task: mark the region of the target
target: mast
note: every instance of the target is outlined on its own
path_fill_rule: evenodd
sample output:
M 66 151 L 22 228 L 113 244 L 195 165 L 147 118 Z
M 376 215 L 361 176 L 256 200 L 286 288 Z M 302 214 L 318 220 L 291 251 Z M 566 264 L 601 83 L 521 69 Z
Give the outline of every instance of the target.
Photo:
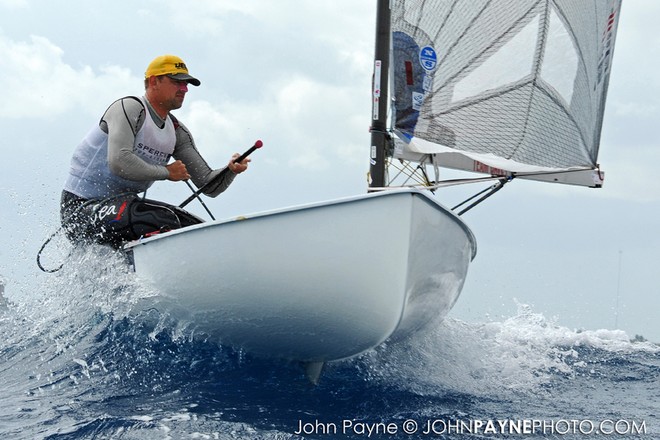
M 373 80 L 372 122 L 371 129 L 370 174 L 369 187 L 381 187 L 385 186 L 387 131 L 387 116 L 389 105 L 388 93 L 391 15 L 390 0 L 378 0 L 377 6 L 376 25 L 375 52 Z

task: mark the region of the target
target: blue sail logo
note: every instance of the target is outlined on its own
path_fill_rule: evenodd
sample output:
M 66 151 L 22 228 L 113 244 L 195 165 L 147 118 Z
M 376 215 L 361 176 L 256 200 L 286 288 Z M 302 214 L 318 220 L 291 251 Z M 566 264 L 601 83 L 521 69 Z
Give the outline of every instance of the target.
M 429 46 L 424 46 L 420 51 L 419 57 L 420 63 L 424 70 L 428 72 L 432 71 L 436 68 L 437 64 L 437 56 L 436 52 L 433 47 Z

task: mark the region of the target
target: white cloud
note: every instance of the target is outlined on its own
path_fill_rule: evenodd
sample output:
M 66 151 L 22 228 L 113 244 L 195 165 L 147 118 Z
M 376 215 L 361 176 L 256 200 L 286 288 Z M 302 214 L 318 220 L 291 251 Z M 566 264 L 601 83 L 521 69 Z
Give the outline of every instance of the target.
M 229 20 L 234 20 L 238 17 L 251 17 L 260 20 L 280 22 L 287 19 L 286 9 L 278 7 L 278 3 L 262 0 L 245 1 L 241 0 L 225 0 L 221 1 L 211 0 L 199 0 L 188 3 L 184 9 L 180 3 L 174 1 L 166 2 L 170 12 L 170 20 L 175 28 L 184 33 L 191 36 L 220 36 L 225 28 L 225 23 Z M 245 29 L 246 33 L 250 33 L 250 29 Z
M 0 7 L 3 7 L 9 9 L 13 9 L 24 8 L 28 7 L 28 0 L 0 0 Z
M 0 68 L 5 79 L 6 90 L 9 94 L 8 101 L 13 105 L 0 107 L 0 116 L 13 119 L 47 117 L 54 117 L 76 107 L 88 112 L 98 113 L 114 99 L 130 90 L 140 90 L 135 86 L 141 82 L 130 74 L 129 70 L 116 66 L 103 66 L 97 74 L 89 65 L 75 69 L 63 61 L 63 50 L 44 37 L 32 35 L 28 41 L 13 41 L 0 34 L 0 52 L 4 54 L 0 61 Z
M 350 139 L 354 139 L 364 133 L 365 146 L 368 139 L 366 135 L 369 121 L 368 116 L 369 108 L 364 105 L 355 105 L 361 101 L 368 102 L 368 95 L 360 96 L 352 85 L 340 86 L 322 83 L 306 77 L 294 77 L 285 84 L 275 85 L 273 109 L 278 116 L 278 121 L 292 144 L 289 148 L 292 154 L 289 158 L 289 166 L 324 169 L 332 162 L 356 159 L 356 155 L 364 160 L 364 148 L 360 151 L 347 150 L 339 147 L 343 145 Z M 354 124 L 356 119 L 362 121 L 363 125 L 361 130 Z
M 264 142 L 268 149 L 270 159 L 276 163 L 294 168 L 317 169 L 327 169 L 333 163 L 340 161 L 366 162 L 364 148 L 368 141 L 368 107 L 354 105 L 360 98 L 351 84 L 343 87 L 323 83 L 301 75 L 285 80 L 275 81 L 267 86 L 268 90 L 258 102 L 234 101 L 222 101 L 222 105 L 214 105 L 207 101 L 193 101 L 180 111 L 180 119 L 193 131 L 197 143 L 207 152 L 205 145 L 222 145 L 223 161 L 227 146 L 235 148 L 247 148 L 257 139 L 265 136 Z M 358 145 L 350 140 L 362 137 L 364 144 Z M 369 101 L 365 91 L 364 101 Z
M 283 0 L 276 2 L 269 0 L 222 0 L 198 0 L 188 4 L 182 9 L 180 2 L 172 1 L 166 2 L 170 11 L 170 19 L 175 26 L 183 32 L 201 34 L 216 35 L 222 31 L 224 22 L 241 16 L 252 18 L 251 23 L 255 28 L 244 29 L 245 35 L 257 30 L 255 26 L 276 26 L 281 29 L 293 29 L 305 35 L 335 43 L 352 40 L 350 36 L 368 29 L 368 36 L 373 37 L 372 29 L 374 12 L 374 5 L 370 2 L 357 3 L 352 0 L 337 0 L 330 2 Z M 360 43 L 363 39 L 354 39 L 351 44 Z

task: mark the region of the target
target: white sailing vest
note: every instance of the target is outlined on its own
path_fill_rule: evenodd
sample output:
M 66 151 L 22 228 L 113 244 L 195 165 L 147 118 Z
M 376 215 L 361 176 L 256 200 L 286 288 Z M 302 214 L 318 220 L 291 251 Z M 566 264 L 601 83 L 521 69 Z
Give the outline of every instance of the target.
M 70 171 L 64 187 L 65 190 L 85 199 L 101 199 L 128 192 L 137 193 L 146 191 L 155 181 L 134 181 L 123 178 L 111 172 L 108 163 L 108 136 L 97 123 L 76 148 L 72 157 Z M 162 129 L 154 121 L 147 109 L 145 120 L 135 137 L 133 152 L 147 163 L 165 166 L 173 153 L 176 141 L 176 136 L 173 122 L 168 114 Z M 143 97 L 142 104 L 147 108 Z

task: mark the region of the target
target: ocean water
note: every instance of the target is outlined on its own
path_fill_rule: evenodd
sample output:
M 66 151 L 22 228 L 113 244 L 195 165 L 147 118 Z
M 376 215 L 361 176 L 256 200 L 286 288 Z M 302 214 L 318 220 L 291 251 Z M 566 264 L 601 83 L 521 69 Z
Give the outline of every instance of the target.
M 404 343 L 386 344 L 359 357 L 328 364 L 318 386 L 310 385 L 297 362 L 259 359 L 219 344 L 194 331 L 190 323 L 177 321 L 161 311 L 140 308 L 142 300 L 158 294 L 138 282 L 118 255 L 103 249 L 91 249 L 73 256 L 61 271 L 36 286 L 14 285 L 9 279 L 5 294 L 10 303 L 0 311 L 0 439 L 384 439 L 615 438 L 660 439 L 660 346 L 647 342 L 632 342 L 624 332 L 607 330 L 577 332 L 557 325 L 522 304 L 510 318 L 495 322 L 466 322 L 452 318 Z

